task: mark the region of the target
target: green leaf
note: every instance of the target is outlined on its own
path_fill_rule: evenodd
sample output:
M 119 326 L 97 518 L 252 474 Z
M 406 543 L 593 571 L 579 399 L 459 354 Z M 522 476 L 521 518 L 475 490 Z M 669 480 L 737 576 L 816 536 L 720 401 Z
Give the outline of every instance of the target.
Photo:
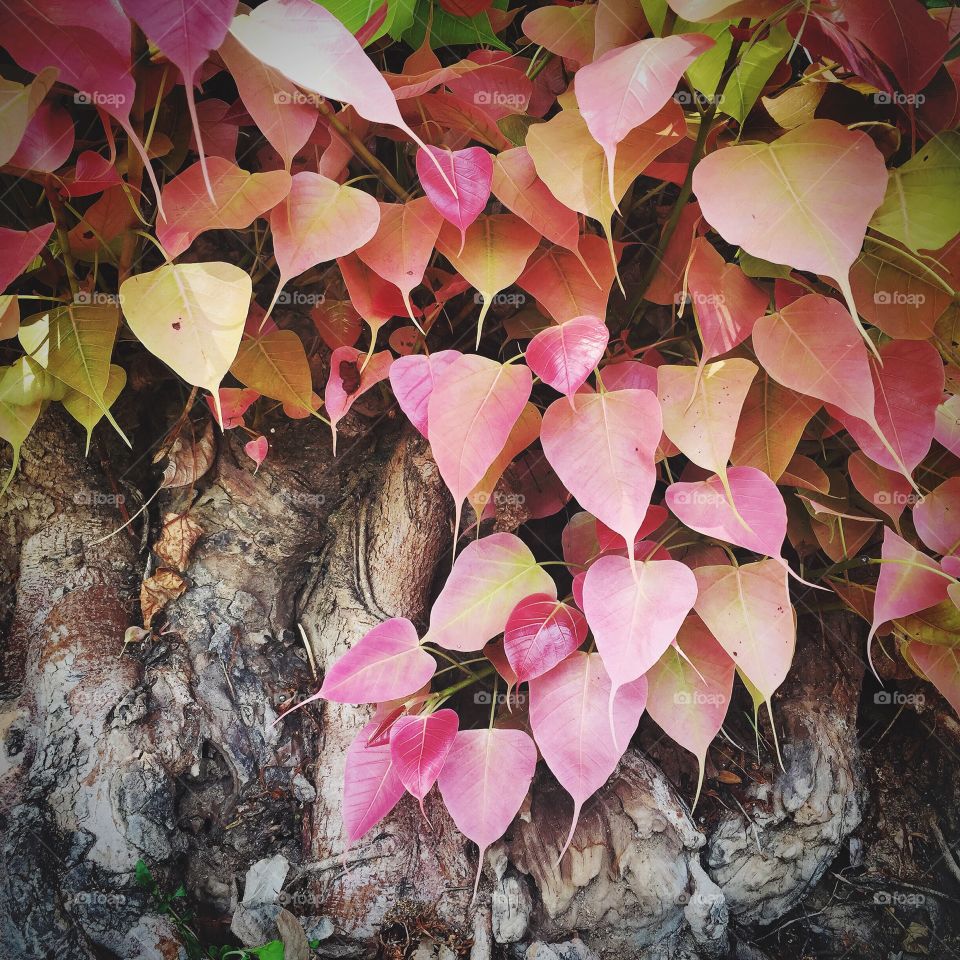
M 960 193 L 960 132 L 948 131 L 935 136 L 909 160 L 898 168 L 889 171 L 889 181 L 885 197 L 870 223 L 872 228 L 901 242 L 912 251 L 939 249 L 960 232 L 960 204 L 956 201 Z
M 137 884 L 143 887 L 149 887 L 153 885 L 153 877 L 151 872 L 142 858 L 137 861 L 135 868 L 135 877 Z
M 89 454 L 93 430 L 103 417 L 104 413 L 96 402 L 78 391 L 68 390 L 62 399 L 63 405 L 67 412 L 84 427 L 87 433 L 85 455 Z M 102 400 L 108 408 L 113 405 L 126 383 L 127 379 L 126 372 L 119 365 L 111 365 L 109 378 Z
M 444 46 L 471 45 L 485 45 L 509 52 L 510 48 L 499 39 L 493 31 L 488 15 L 484 12 L 471 18 L 457 17 L 450 14 L 437 5 L 433 7 L 430 43 L 433 49 Z M 413 25 L 403 36 L 404 42 L 414 48 L 419 48 L 423 41 L 430 15 L 430 5 L 433 0 L 417 0 Z
M 725 89 L 718 110 L 743 124 L 777 65 L 789 50 L 792 39 L 785 25 L 781 23 L 774 27 L 767 38 L 744 47 L 744 52 Z M 716 45 L 698 58 L 688 69 L 687 75 L 694 87 L 709 100 L 714 95 L 734 39 L 729 29 L 733 21 L 704 24 L 689 24 L 681 20 L 674 32 L 699 32 L 715 38 Z
M 754 256 L 741 249 L 738 255 L 738 262 L 741 268 L 748 277 L 758 279 L 777 278 L 792 279 L 792 268 L 786 265 L 776 264 Z
M 284 946 L 282 941 L 274 940 L 260 947 L 255 948 L 250 951 L 251 955 L 258 957 L 261 960 L 284 960 Z
M 243 338 L 230 372 L 244 385 L 286 405 L 312 413 L 316 405 L 313 399 L 311 370 L 301 340 L 293 330 L 273 330 L 260 336 Z
M 0 400 L 16 406 L 30 406 L 38 401 L 51 400 L 62 400 L 69 390 L 66 384 L 54 377 L 36 360 L 28 356 L 19 357 L 12 366 L 4 369 L 0 375 Z
M 385 0 L 317 0 L 319 4 L 331 12 L 353 33 L 360 29 L 382 5 Z M 413 24 L 415 0 L 389 0 L 386 16 L 384 22 L 374 35 L 367 41 L 366 46 L 388 33 L 396 40 Z
M 109 411 L 109 406 L 104 398 L 110 376 L 111 357 L 119 325 L 119 310 L 116 304 L 80 304 L 74 303 L 53 310 L 48 314 L 49 338 L 46 347 L 46 369 L 68 387 L 92 401 L 129 446 L 129 441 Z

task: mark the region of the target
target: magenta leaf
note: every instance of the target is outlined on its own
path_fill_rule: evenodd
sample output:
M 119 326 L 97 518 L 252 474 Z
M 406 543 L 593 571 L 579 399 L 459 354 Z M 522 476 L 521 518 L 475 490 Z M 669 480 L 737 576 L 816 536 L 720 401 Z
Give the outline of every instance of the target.
M 355 348 L 344 346 L 333 351 L 330 360 L 330 374 L 325 388 L 324 399 L 327 415 L 330 420 L 333 438 L 333 451 L 336 456 L 337 433 L 336 427 L 357 399 L 372 387 L 388 377 L 393 355 L 387 350 L 372 354 L 364 367 L 364 355 Z
M 405 618 L 392 618 L 374 627 L 352 648 L 327 670 L 322 686 L 315 696 L 341 703 L 374 703 L 397 699 L 414 693 L 430 680 L 436 668 L 436 661 L 422 648 L 413 624 Z
M 442 216 L 461 231 L 461 250 L 466 236 L 466 230 L 482 212 L 490 195 L 493 172 L 493 157 L 488 151 L 478 146 L 456 151 L 451 151 L 432 146 L 428 146 L 418 151 L 416 159 L 417 173 L 429 201 Z M 451 189 L 447 181 L 454 186 L 455 194 Z M 441 169 L 446 175 L 446 181 L 441 174 Z
M 656 115 L 670 100 L 683 73 L 696 58 L 714 45 L 715 41 L 704 35 L 688 34 L 641 40 L 609 51 L 576 72 L 574 84 L 577 104 L 591 134 L 603 148 L 607 161 L 611 203 L 616 206 L 614 186 L 614 168 L 617 146 L 631 131 Z
M 398 403 L 400 407 L 414 426 L 424 437 L 428 437 L 428 403 L 439 376 L 445 369 L 462 355 L 458 350 L 444 350 L 430 355 L 412 354 L 400 357 L 394 361 L 390 368 L 389 379 Z
M 772 557 L 779 557 L 787 529 L 787 515 L 784 500 L 775 483 L 762 471 L 753 467 L 734 467 L 726 471 L 735 511 L 726 497 L 720 476 L 714 475 L 707 480 L 689 483 L 673 483 L 665 493 L 665 502 L 682 523 L 701 534 Z
M 535 335 L 528 345 L 525 355 L 529 368 L 546 383 L 570 398 L 570 404 L 574 405 L 573 396 L 581 385 L 585 382 L 604 354 L 609 338 L 609 333 L 605 324 L 595 317 L 581 316 L 547 328 Z
M 194 86 L 199 70 L 210 53 L 220 47 L 226 35 L 236 8 L 236 0 L 204 0 L 200 3 L 184 3 L 174 4 L 158 3 L 154 0 L 119 0 L 127 15 L 139 25 L 149 40 L 180 70 L 183 77 L 188 109 L 192 122 L 207 191 L 212 201 L 216 200 L 207 171 L 195 101 Z
M 577 649 L 587 636 L 587 622 L 579 611 L 547 594 L 535 594 L 523 599 L 511 612 L 504 631 L 504 651 L 518 682 L 527 681 L 544 674 Z
M 367 743 L 381 722 L 375 719 L 364 726 L 352 742 L 345 757 L 342 817 L 349 844 L 364 836 L 370 829 L 391 812 L 402 797 L 405 789 L 393 761 L 389 742 L 370 747 Z
M 567 839 L 559 854 L 558 861 L 571 843 L 582 806 L 609 778 L 626 749 L 643 712 L 647 697 L 647 679 L 642 677 L 614 691 L 601 655 L 575 652 L 548 672 L 530 681 L 530 723 L 537 745 L 552 773 L 574 800 L 573 818 Z M 612 733 L 607 705 L 612 702 Z
M 416 716 L 401 716 L 393 724 L 390 731 L 390 751 L 394 767 L 403 785 L 418 801 L 425 818 L 423 800 L 439 776 L 458 730 L 459 718 L 454 710 L 442 709 L 433 714 Z
M 521 730 L 491 728 L 458 732 L 439 777 L 439 790 L 448 810 L 459 830 L 479 847 L 479 859 L 474 891 L 475 897 L 487 847 L 503 835 L 523 803 L 536 767 L 537 751 L 533 740 Z
M 790 603 L 786 567 L 777 560 L 769 559 L 739 566 L 715 565 L 699 567 L 694 571 L 699 591 L 694 609 L 708 629 L 767 703 L 786 677 L 794 652 L 796 636 L 794 612 Z
M 868 658 L 872 640 L 880 626 L 888 621 L 909 615 L 937 604 L 948 598 L 948 587 L 951 583 L 935 560 L 915 549 L 889 527 L 885 527 L 881 553 L 881 564 L 874 600 L 873 618 L 868 641 Z
M 544 453 L 561 480 L 583 507 L 622 536 L 631 549 L 648 508 L 655 481 L 654 456 L 662 431 L 660 407 L 655 395 L 645 390 L 621 390 L 612 392 L 581 396 L 574 410 L 565 399 L 555 401 L 544 414 L 541 436 Z
M 960 551 L 960 477 L 954 476 L 938 486 L 928 495 L 913 507 L 913 520 L 918 535 L 926 546 L 946 557 Z
M 46 244 L 54 230 L 54 224 L 50 223 L 28 231 L 19 231 L 0 227 L 0 294 L 4 291 L 26 268 Z
M 255 474 L 259 469 L 269 452 L 269 444 L 266 436 L 261 436 L 249 441 L 244 446 L 244 452 L 256 463 Z M 222 429 L 227 429 L 225 422 Z

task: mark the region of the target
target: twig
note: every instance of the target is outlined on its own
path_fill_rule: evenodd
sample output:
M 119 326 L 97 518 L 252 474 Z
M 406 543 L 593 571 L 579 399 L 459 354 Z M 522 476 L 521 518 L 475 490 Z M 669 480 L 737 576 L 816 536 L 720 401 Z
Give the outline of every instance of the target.
M 410 195 L 400 184 L 388 169 L 363 143 L 360 139 L 339 120 L 331 107 L 325 101 L 321 101 L 318 105 L 319 112 L 325 117 L 336 132 L 346 141 L 357 156 L 369 167 L 376 172 L 384 184 L 399 198 L 404 201 L 409 199 Z

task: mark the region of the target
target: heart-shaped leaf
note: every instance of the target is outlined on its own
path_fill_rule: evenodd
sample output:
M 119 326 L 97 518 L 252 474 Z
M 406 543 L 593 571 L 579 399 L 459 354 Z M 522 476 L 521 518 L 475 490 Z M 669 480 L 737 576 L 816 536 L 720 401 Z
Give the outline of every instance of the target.
M 164 186 L 162 197 L 168 219 L 157 224 L 157 237 L 172 260 L 185 251 L 199 234 L 210 229 L 243 230 L 286 197 L 291 187 L 291 178 L 284 170 L 251 174 L 225 159 L 211 156 L 207 162 L 207 175 L 217 201 L 211 200 L 204 183 L 202 168 L 199 164 L 192 165 Z
M 775 483 L 764 472 L 752 467 L 733 467 L 726 473 L 733 506 L 728 500 L 720 477 L 715 475 L 704 481 L 672 484 L 666 491 L 665 502 L 677 517 L 688 527 L 707 536 L 779 559 L 787 528 L 787 515 L 785 503 Z
M 569 397 L 572 407 L 574 404 L 574 395 L 598 364 L 606 349 L 609 338 L 608 327 L 597 318 L 590 316 L 580 316 L 541 331 L 530 342 L 524 355 L 530 369 L 546 383 Z
M 832 120 L 818 119 L 791 130 L 773 142 L 740 145 L 719 150 L 702 159 L 694 170 L 693 187 L 705 219 L 730 243 L 738 245 L 755 257 L 832 277 L 842 291 L 853 319 L 860 326 L 849 283 L 849 270 L 860 252 L 868 222 L 883 199 L 887 177 L 883 156 L 865 132 L 851 131 Z
M 610 706 L 617 689 L 645 674 L 660 657 L 676 636 L 679 628 L 697 599 L 697 582 L 692 571 L 682 563 L 672 560 L 647 560 L 632 564 L 628 559 L 616 556 L 604 556 L 595 561 L 587 571 L 583 589 L 584 610 L 612 684 Z
M 449 223 L 444 226 L 437 241 L 437 249 L 470 284 L 478 290 L 482 303 L 477 325 L 477 347 L 480 341 L 484 319 L 497 294 L 515 282 L 522 272 L 527 260 L 539 244 L 540 234 L 514 214 L 481 215 L 467 231 L 465 243 L 461 244 L 457 241 L 455 228 Z
M 533 594 L 544 594 L 556 598 L 556 587 L 552 579 L 537 563 L 529 548 L 514 534 L 496 533 L 469 544 L 456 559 L 452 571 L 431 610 L 429 630 L 425 640 L 447 649 L 465 652 L 481 649 L 487 642 L 505 629 L 511 612 L 520 601 Z
M 392 761 L 397 774 L 407 791 L 419 801 L 421 811 L 426 819 L 423 800 L 439 776 L 458 731 L 459 721 L 457 713 L 450 709 L 442 709 L 432 714 L 416 716 L 401 716 L 393 724 L 390 730 L 390 749 Z
M 372 747 L 368 742 L 381 723 L 376 718 L 367 723 L 351 743 L 345 757 L 342 817 L 348 843 L 354 843 L 391 812 L 404 794 L 405 789 L 392 758 L 389 741 Z
M 696 58 L 714 45 L 714 40 L 698 33 L 641 40 L 627 46 L 612 50 L 580 69 L 575 76 L 575 90 L 578 106 L 591 134 L 604 150 L 607 162 L 610 201 L 616 205 L 614 172 L 617 146 L 634 129 L 649 120 L 665 106 L 672 96 L 683 73 Z
M 0 227 L 0 292 L 5 291 L 12 281 L 16 279 L 35 258 L 46 244 L 54 230 L 54 224 L 52 223 L 27 231 L 19 231 Z
M 397 358 L 390 367 L 389 378 L 399 405 L 410 421 L 424 437 L 428 437 L 428 403 L 438 378 L 444 370 L 462 355 L 458 350 L 444 350 L 430 355 L 413 354 Z
M 398 617 L 387 620 L 368 631 L 363 638 L 327 670 L 319 692 L 304 702 L 320 698 L 342 703 L 374 703 L 398 699 L 411 695 L 429 681 L 436 669 L 436 661 L 422 648 L 414 626 L 408 619 Z
M 788 673 L 794 652 L 796 636 L 794 612 L 790 603 L 785 565 L 771 559 L 739 566 L 717 565 L 698 567 L 694 572 L 699 591 L 694 609 L 715 638 L 768 704 Z
M 408 315 L 416 324 L 409 294 L 422 281 L 443 221 L 442 217 L 426 196 L 400 204 L 380 203 L 380 223 L 373 238 L 357 250 L 357 256 L 377 274 L 400 290 Z
M 512 428 L 530 396 L 532 379 L 529 369 L 523 365 L 504 364 L 476 355 L 466 355 L 457 358 L 439 374 L 427 405 L 427 431 L 432 451 L 442 478 L 453 496 L 457 532 L 464 499 L 482 478 L 504 446 Z
M 439 789 L 445 804 L 458 829 L 479 847 L 479 862 L 474 888 L 475 896 L 487 848 L 505 833 L 524 800 L 536 767 L 537 751 L 532 739 L 521 730 L 491 728 L 458 732 L 439 777 Z
M 547 594 L 535 594 L 525 598 L 511 612 L 504 630 L 504 653 L 519 683 L 545 674 L 577 649 L 587 636 L 587 622 L 579 611 Z
M 620 688 L 616 693 L 612 708 L 612 729 L 606 708 L 612 697 L 611 681 L 600 655 L 576 651 L 552 669 L 530 681 L 530 722 L 535 740 L 546 763 L 558 781 L 574 800 L 573 818 L 566 841 L 559 853 L 558 862 L 571 843 L 583 803 L 608 781 L 624 753 L 643 713 L 647 697 L 647 680 L 642 677 Z
M 646 708 L 652 718 L 672 739 L 698 758 L 698 783 L 693 805 L 695 809 L 702 783 L 707 749 L 721 728 L 730 703 L 736 665 L 698 617 L 691 613 L 681 626 L 675 641 L 647 673 L 648 693 Z
M 541 438 L 545 455 L 563 483 L 584 508 L 622 536 L 631 549 L 637 532 L 646 514 L 655 481 L 654 455 L 661 436 L 661 416 L 656 397 L 646 390 L 621 390 L 581 396 L 574 410 L 565 399 L 555 401 L 544 414 Z
M 427 197 L 436 210 L 449 222 L 461 231 L 461 251 L 466 238 L 466 230 L 482 212 L 490 195 L 493 171 L 493 155 L 479 146 L 456 151 L 450 151 L 428 146 L 417 153 L 416 164 L 417 173 Z M 441 168 L 446 174 L 446 181 L 438 174 Z M 452 191 L 448 182 L 454 186 Z
M 288 407 L 310 413 L 315 409 L 311 370 L 302 342 L 293 330 L 274 329 L 257 336 L 246 336 L 242 339 L 236 358 L 231 367 L 231 372 L 239 381 L 258 393 L 280 401 Z
M 337 424 L 347 413 L 357 399 L 374 386 L 388 377 L 393 355 L 387 350 L 372 354 L 364 364 L 364 354 L 352 347 L 340 347 L 330 355 L 330 373 L 324 390 L 324 405 L 331 425 L 334 456 L 336 455 L 337 435 Z
M 349 254 L 365 244 L 376 234 L 380 221 L 380 207 L 374 197 L 360 190 L 340 184 L 317 173 L 305 171 L 293 176 L 289 193 L 270 213 L 270 224 L 274 239 L 274 252 L 281 277 L 273 303 L 287 281 L 314 266 Z
M 166 264 L 150 272 L 130 277 L 121 284 L 119 294 L 123 312 L 131 329 L 149 351 L 166 363 L 187 382 L 210 391 L 219 405 L 218 387 L 236 357 L 250 304 L 252 285 L 249 275 L 236 266 L 223 262 Z M 218 409 L 218 421 L 223 419 Z
M 914 505 L 912 515 L 917 533 L 925 545 L 940 554 L 946 556 L 960 552 L 960 477 L 954 476 L 938 486 L 929 494 Z

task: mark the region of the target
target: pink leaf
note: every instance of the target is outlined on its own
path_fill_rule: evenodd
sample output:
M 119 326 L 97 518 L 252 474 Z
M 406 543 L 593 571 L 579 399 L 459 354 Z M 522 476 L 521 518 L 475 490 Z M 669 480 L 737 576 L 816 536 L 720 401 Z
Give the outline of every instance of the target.
M 487 641 L 504 631 L 511 613 L 520 601 L 533 594 L 546 594 L 552 598 L 556 597 L 555 582 L 536 562 L 529 548 L 514 534 L 496 533 L 469 544 L 456 559 L 453 569 L 431 611 L 429 632 L 424 640 L 445 648 L 464 652 L 481 649 Z
M 77 158 L 73 177 L 63 189 L 64 196 L 81 197 L 99 193 L 122 182 L 116 167 L 109 159 L 94 151 L 87 150 L 80 153 Z
M 738 245 L 754 256 L 833 278 L 840 285 L 854 321 L 859 325 L 849 286 L 849 269 L 861 251 L 867 225 L 884 198 L 888 178 L 883 156 L 865 132 L 849 130 L 833 120 L 817 119 L 799 126 L 770 143 L 743 144 L 719 150 L 702 159 L 694 170 L 693 187 L 705 218 L 727 242 Z
M 388 377 L 393 358 L 391 353 L 387 350 L 372 354 L 364 367 L 362 362 L 363 354 L 354 348 L 343 346 L 332 352 L 330 360 L 330 373 L 324 392 L 324 401 L 327 415 L 331 423 L 334 456 L 336 452 L 337 433 L 336 427 L 358 398 L 375 385 Z
M 923 460 L 930 448 L 934 434 L 938 406 L 942 397 L 944 382 L 944 366 L 937 349 L 930 342 L 897 340 L 886 343 L 879 350 L 882 366 L 871 358 L 871 373 L 875 396 L 873 422 L 865 422 L 828 406 L 827 411 L 841 422 L 864 453 L 882 467 L 910 472 Z M 887 442 L 881 442 L 880 434 Z
M 609 333 L 605 324 L 595 317 L 582 316 L 571 319 L 557 326 L 549 327 L 536 335 L 528 345 L 525 356 L 530 369 L 545 382 L 570 398 L 571 407 L 574 403 L 573 396 L 581 385 L 585 382 L 604 354 L 609 338 Z
M 455 711 L 448 709 L 442 709 L 432 714 L 416 716 L 402 716 L 393 723 L 390 733 L 390 750 L 393 764 L 399 778 L 409 793 L 419 800 L 421 811 L 426 817 L 422 801 L 439 776 L 458 731 L 459 719 Z
M 222 414 L 222 430 L 235 428 L 243 423 L 243 417 L 247 409 L 257 400 L 260 395 L 258 391 L 252 389 L 224 388 L 219 389 L 220 410 Z M 209 409 L 213 415 L 217 417 L 217 405 L 212 394 L 205 397 Z M 265 441 L 267 438 L 258 438 Z
M 703 237 L 694 238 L 687 279 L 688 287 L 703 344 L 702 364 L 729 351 L 749 337 L 757 319 L 765 313 L 769 296 L 747 278 L 738 265 L 726 262 L 712 245 Z
M 794 652 L 796 636 L 794 613 L 790 603 L 786 567 L 776 560 L 770 559 L 739 566 L 715 565 L 698 567 L 694 572 L 699 591 L 694 609 L 708 629 L 742 672 L 768 703 L 787 675 Z
M 898 473 L 889 470 L 873 462 L 858 450 L 847 459 L 847 471 L 854 486 L 861 495 L 876 508 L 888 516 L 896 523 L 913 496 L 909 482 Z M 820 492 L 829 493 L 829 477 L 826 482 Z
M 695 464 L 726 479 L 726 468 L 731 455 L 741 412 L 751 384 L 757 372 L 757 365 L 742 357 L 714 362 L 703 367 L 663 365 L 657 368 L 659 398 L 662 409 L 664 433 Z
M 458 732 L 439 778 L 439 788 L 446 807 L 460 831 L 479 846 L 479 864 L 474 889 L 475 896 L 487 847 L 505 833 L 524 800 L 536 767 L 537 751 L 533 740 L 521 730 L 491 728 Z
M 671 645 L 647 674 L 648 688 L 647 712 L 672 739 L 697 757 L 699 770 L 697 792 L 699 796 L 707 749 L 721 728 L 730 702 L 735 671 L 734 661 L 723 649 L 697 615 L 691 613 L 680 627 L 675 646 Z
M 694 60 L 716 43 L 705 35 L 688 34 L 641 40 L 627 46 L 612 50 L 580 69 L 575 76 L 575 93 L 580 112 L 595 140 L 603 147 L 607 162 L 611 201 L 616 205 L 614 193 L 614 168 L 617 146 L 629 133 L 659 112 L 671 98 L 683 73 Z
M 422 197 L 405 203 L 396 204 L 380 203 L 380 223 L 373 237 L 357 251 L 357 256 L 377 274 L 400 290 L 409 316 L 413 319 L 413 311 L 409 294 L 422 281 L 444 219 L 427 198 Z
M 413 354 L 399 358 L 391 364 L 389 376 L 391 385 L 400 407 L 414 426 L 424 437 L 428 437 L 428 403 L 439 376 L 456 360 L 463 355 L 457 350 L 444 350 L 430 355 Z
M 269 446 L 268 440 L 265 436 L 261 436 L 253 440 L 248 441 L 244 447 L 245 453 L 256 463 L 255 473 L 256 473 L 268 454 Z
M 504 651 L 518 682 L 527 681 L 544 674 L 578 648 L 587 636 L 587 624 L 581 612 L 547 594 L 535 594 L 524 598 L 512 611 L 505 626 L 504 639 Z
M 214 186 L 218 200 L 214 203 L 207 194 L 200 164 L 192 165 L 164 186 L 162 196 L 168 220 L 159 222 L 156 229 L 158 239 L 170 257 L 175 258 L 185 251 L 199 234 L 210 229 L 244 230 L 258 217 L 263 215 L 286 197 L 291 187 L 290 175 L 282 170 L 251 174 L 222 157 L 210 157 L 207 166 L 207 179 Z
M 787 516 L 785 503 L 775 483 L 762 471 L 753 467 L 733 467 L 728 470 L 727 475 L 735 511 L 727 499 L 720 477 L 715 475 L 705 481 L 672 484 L 666 492 L 665 501 L 676 516 L 688 527 L 702 534 L 749 550 L 776 558 L 780 556 L 787 529 Z M 747 526 L 737 516 L 737 512 Z
M 879 627 L 888 621 L 915 613 L 940 603 L 948 597 L 949 579 L 943 575 L 940 567 L 935 560 L 915 549 L 888 527 L 885 527 L 881 553 L 881 565 L 874 600 L 873 618 L 868 641 L 868 657 L 870 653 L 870 644 Z
M 331 12 L 312 0 L 267 0 L 250 14 L 235 17 L 230 31 L 252 54 L 302 88 L 331 99 L 350 104 L 361 117 L 374 123 L 387 124 L 401 129 L 420 146 L 425 146 L 403 119 L 393 93 L 383 76 L 355 38 Z
M 229 33 L 220 48 L 219 53 L 236 84 L 241 101 L 260 131 L 282 159 L 285 169 L 290 170 L 295 157 L 308 141 L 317 124 L 319 113 L 316 103 L 311 103 L 275 69 L 266 65 L 254 56 Z
M 278 292 L 287 281 L 314 266 L 352 253 L 376 235 L 380 219 L 380 208 L 374 197 L 355 188 L 343 186 L 317 173 L 305 171 L 293 176 L 289 192 L 271 212 L 270 223 L 274 239 L 274 250 L 280 274 Z
M 19 231 L 0 227 L 0 294 L 27 268 L 50 238 L 54 229 L 54 224 L 50 223 L 28 231 Z
M 587 572 L 583 590 L 584 611 L 613 686 L 612 693 L 647 672 L 674 639 L 681 624 L 697 598 L 697 583 L 692 571 L 683 564 L 672 560 L 637 561 L 634 568 L 626 558 L 606 555 L 594 562 Z
M 429 681 L 436 669 L 436 661 L 422 648 L 413 624 L 405 618 L 392 618 L 374 627 L 354 646 L 327 670 L 320 691 L 309 699 L 320 698 L 342 703 L 374 703 L 397 699 L 413 694 Z
M 369 830 L 391 812 L 404 794 L 404 786 L 399 777 L 391 755 L 391 747 L 389 743 L 368 747 L 368 741 L 381 722 L 375 719 L 364 726 L 348 748 L 345 759 L 342 817 L 349 844 L 364 836 Z
M 66 163 L 73 149 L 75 138 L 74 120 L 68 111 L 53 102 L 47 101 L 39 106 L 30 120 L 15 152 L 8 162 L 9 166 L 41 173 L 54 172 Z
M 907 656 L 913 660 L 927 678 L 953 707 L 954 711 L 960 714 L 960 658 L 960 652 L 956 647 L 925 644 L 914 640 L 907 648 Z
M 532 387 L 531 371 L 524 365 L 504 364 L 476 355 L 465 355 L 455 359 L 438 377 L 428 401 L 428 439 L 441 476 L 451 493 L 455 504 L 455 531 L 459 532 L 459 521 L 464 499 L 482 478 L 505 444 L 512 428 L 528 400 Z
M 558 781 L 574 800 L 574 810 L 570 830 L 558 860 L 570 846 L 583 803 L 605 784 L 624 753 L 643 713 L 647 697 L 647 680 L 642 677 L 620 688 L 615 694 L 612 708 L 613 726 L 611 730 L 607 707 L 615 693 L 601 655 L 575 652 L 549 671 L 530 681 L 530 722 L 534 737 L 544 759 Z
M 960 551 L 960 477 L 954 476 L 938 486 L 929 494 L 913 507 L 913 518 L 917 533 L 925 545 L 945 557 Z
M 493 170 L 493 159 L 488 151 L 480 147 L 473 147 L 453 152 L 429 146 L 418 152 L 416 159 L 417 172 L 427 197 L 435 209 L 449 222 L 458 228 L 461 234 L 461 246 L 465 242 L 466 230 L 483 211 L 490 194 Z M 455 190 L 454 194 L 439 172 L 440 168 L 446 173 L 447 179 Z M 428 158 L 428 154 L 433 158 L 432 163 Z
M 648 508 L 655 481 L 654 454 L 661 435 L 661 416 L 656 397 L 647 390 L 621 390 L 580 397 L 576 410 L 564 399 L 555 401 L 544 414 L 541 438 L 545 455 L 561 480 L 584 508 L 621 535 L 631 548 Z
M 194 85 L 200 68 L 210 53 L 220 47 L 226 35 L 236 8 L 236 0 L 205 0 L 201 3 L 164 4 L 149 0 L 119 0 L 125 13 L 140 26 L 147 38 L 180 70 L 183 77 L 187 100 L 207 190 L 211 200 L 215 202 L 215 196 L 208 176 L 195 104 Z
M 569 250 L 579 257 L 578 244 L 580 239 L 578 218 L 576 212 L 563 205 L 550 191 L 538 175 L 533 161 L 525 146 L 500 152 L 495 158 L 492 179 L 492 192 L 506 207 L 540 232 L 548 240 Z

